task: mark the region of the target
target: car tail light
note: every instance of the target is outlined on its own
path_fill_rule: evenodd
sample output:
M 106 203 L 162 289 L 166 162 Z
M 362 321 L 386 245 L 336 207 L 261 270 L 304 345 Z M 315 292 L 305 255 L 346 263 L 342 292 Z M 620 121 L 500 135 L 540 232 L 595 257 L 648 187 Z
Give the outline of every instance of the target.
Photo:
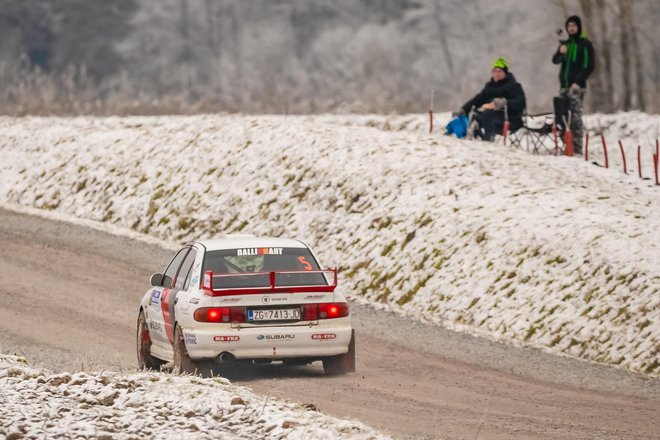
M 194 319 L 199 322 L 223 323 L 236 322 L 246 322 L 245 311 L 245 307 L 204 307 L 196 309 L 193 315 Z
M 349 316 L 348 303 L 321 303 L 319 304 L 306 304 L 303 308 L 303 319 L 307 321 L 311 320 L 339 318 Z

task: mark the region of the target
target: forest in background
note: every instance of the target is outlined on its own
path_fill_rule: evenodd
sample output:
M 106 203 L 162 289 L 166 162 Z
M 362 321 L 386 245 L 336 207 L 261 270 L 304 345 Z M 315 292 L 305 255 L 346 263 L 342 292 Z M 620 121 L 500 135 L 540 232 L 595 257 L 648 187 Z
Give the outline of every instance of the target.
M 660 112 L 660 38 L 656 36 L 660 23 L 660 9 L 654 0 L 502 0 L 495 2 L 484 0 L 285 0 L 279 1 L 229 0 L 0 0 L 0 114 L 18 115 L 35 114 L 185 114 L 207 112 L 280 113 L 420 113 L 428 110 L 433 90 L 434 110 L 455 110 L 485 84 L 493 59 L 503 55 L 526 90 L 529 112 L 548 110 L 558 87 L 558 68 L 549 61 L 558 44 L 557 28 L 563 28 L 567 15 L 581 14 L 585 29 L 597 50 L 597 69 L 588 85 L 587 110 L 603 112 L 637 109 L 648 112 Z

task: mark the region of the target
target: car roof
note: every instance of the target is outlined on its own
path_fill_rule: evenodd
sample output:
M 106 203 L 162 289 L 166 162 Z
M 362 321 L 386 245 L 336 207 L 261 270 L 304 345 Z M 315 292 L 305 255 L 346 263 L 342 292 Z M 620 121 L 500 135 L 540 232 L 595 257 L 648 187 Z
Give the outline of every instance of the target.
M 220 238 L 196 241 L 205 247 L 207 251 L 230 249 L 247 248 L 275 247 L 290 248 L 308 248 L 305 244 L 298 240 L 286 238 L 264 237 L 257 237 L 250 235 L 229 235 Z

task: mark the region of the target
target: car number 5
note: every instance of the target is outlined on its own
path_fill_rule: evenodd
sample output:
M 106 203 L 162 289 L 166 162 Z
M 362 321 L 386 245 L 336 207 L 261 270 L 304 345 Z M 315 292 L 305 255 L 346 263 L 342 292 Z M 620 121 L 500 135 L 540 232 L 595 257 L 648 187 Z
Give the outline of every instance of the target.
M 311 264 L 305 259 L 305 256 L 300 256 L 299 255 L 298 260 L 304 267 L 304 270 L 307 271 L 311 271 L 313 268 Z

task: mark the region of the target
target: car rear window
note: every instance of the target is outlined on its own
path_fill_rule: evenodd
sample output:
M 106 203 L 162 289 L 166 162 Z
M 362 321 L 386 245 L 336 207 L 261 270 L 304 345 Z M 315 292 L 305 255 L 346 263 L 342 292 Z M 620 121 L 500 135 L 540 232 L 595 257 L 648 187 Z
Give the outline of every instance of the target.
M 214 286 L 218 288 L 266 287 L 270 285 L 269 273 L 281 271 L 311 271 L 320 269 L 318 263 L 307 248 L 240 248 L 224 250 L 210 251 L 205 254 L 204 265 L 204 272 L 211 271 L 215 274 L 255 274 L 253 275 L 238 275 L 234 277 L 218 277 L 214 282 Z M 276 274 L 276 285 L 281 286 L 324 285 L 328 284 L 324 276 L 318 273 L 306 274 L 302 272 L 293 274 Z

